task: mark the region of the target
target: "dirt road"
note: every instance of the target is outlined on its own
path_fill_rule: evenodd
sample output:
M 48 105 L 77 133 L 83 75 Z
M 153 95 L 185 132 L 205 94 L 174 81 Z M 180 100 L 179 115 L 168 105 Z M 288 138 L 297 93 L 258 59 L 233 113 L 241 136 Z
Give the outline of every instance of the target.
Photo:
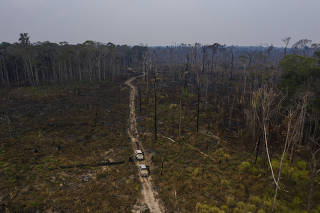
M 163 207 L 160 202 L 156 197 L 157 193 L 154 189 L 152 184 L 152 180 L 150 176 L 146 178 L 141 177 L 139 173 L 139 179 L 141 183 L 142 188 L 141 189 L 141 198 L 138 205 L 135 206 L 132 212 L 140 213 L 146 204 L 149 209 L 151 213 L 160 213 L 165 212 Z M 130 87 L 130 98 L 129 102 L 130 112 L 128 134 L 131 139 L 132 146 L 133 152 L 138 148 L 142 150 L 145 154 L 145 159 L 149 159 L 145 152 L 142 144 L 139 140 L 139 135 L 137 129 L 136 117 L 135 110 L 135 99 L 137 92 L 137 88 L 131 83 L 138 77 L 134 77 L 125 82 L 126 85 Z M 148 164 L 147 160 L 138 162 L 136 160 L 135 162 L 138 170 L 138 164 Z

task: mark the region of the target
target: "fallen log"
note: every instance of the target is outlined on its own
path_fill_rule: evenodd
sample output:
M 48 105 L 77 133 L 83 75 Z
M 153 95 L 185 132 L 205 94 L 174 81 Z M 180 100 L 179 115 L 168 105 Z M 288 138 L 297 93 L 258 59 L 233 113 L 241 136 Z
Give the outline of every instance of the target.
M 94 164 L 80 164 L 72 165 L 60 166 L 56 168 L 52 168 L 49 170 L 60 169 L 68 169 L 75 168 L 92 167 L 106 166 L 113 165 L 119 165 L 125 163 L 125 161 L 116 161 L 114 162 L 107 161 L 103 162 Z

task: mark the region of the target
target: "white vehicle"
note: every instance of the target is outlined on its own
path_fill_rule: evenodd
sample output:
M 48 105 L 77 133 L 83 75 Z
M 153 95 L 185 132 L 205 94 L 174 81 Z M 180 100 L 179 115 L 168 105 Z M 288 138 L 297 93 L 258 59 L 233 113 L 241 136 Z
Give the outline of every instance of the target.
M 145 167 L 147 166 L 143 164 L 139 164 L 139 169 L 141 177 L 148 177 L 149 173 L 149 171 L 147 167 Z
M 137 160 L 139 161 L 144 160 L 144 155 L 142 151 L 141 150 L 137 150 L 135 151 L 136 159 Z

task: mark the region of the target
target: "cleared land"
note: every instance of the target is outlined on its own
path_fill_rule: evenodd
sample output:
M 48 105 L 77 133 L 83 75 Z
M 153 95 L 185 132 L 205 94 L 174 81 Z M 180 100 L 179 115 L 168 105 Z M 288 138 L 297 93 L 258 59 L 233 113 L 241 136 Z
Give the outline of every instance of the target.
M 123 84 L 124 80 L 118 81 L 87 84 L 83 83 L 32 88 L 30 87 L 2 90 L 0 105 L 0 202 L 1 210 L 38 210 L 43 211 L 48 210 L 60 212 L 129 212 L 136 201 L 140 192 L 140 186 L 135 166 L 127 160 L 133 154 L 127 133 L 129 111 L 128 107 L 129 89 Z M 114 162 L 125 161 L 117 165 L 101 166 L 105 161 Z

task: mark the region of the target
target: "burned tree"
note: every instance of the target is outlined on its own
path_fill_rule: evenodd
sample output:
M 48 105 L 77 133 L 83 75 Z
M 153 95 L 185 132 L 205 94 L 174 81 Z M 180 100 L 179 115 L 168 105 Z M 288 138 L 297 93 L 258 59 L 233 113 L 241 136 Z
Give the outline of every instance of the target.
M 291 38 L 292 37 L 285 37 L 287 38 L 283 38 L 281 41 L 285 44 L 284 52 L 284 56 L 287 55 L 287 48 L 290 42 Z

